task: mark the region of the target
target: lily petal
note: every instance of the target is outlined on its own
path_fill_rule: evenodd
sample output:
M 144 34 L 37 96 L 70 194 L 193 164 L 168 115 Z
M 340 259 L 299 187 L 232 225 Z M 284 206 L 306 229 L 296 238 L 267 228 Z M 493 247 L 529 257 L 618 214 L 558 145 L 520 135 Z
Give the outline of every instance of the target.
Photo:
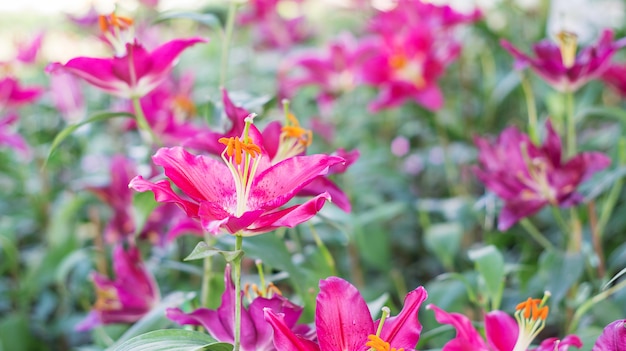
M 421 305 L 426 299 L 428 295 L 425 289 L 421 286 L 410 292 L 405 298 L 402 311 L 397 316 L 391 317 L 386 320 L 383 326 L 380 337 L 387 342 L 394 348 L 398 349 L 402 348 L 407 349 L 413 349 L 419 340 L 422 327 L 417 317 Z M 379 322 L 374 323 L 378 326 Z
M 626 350 L 626 319 L 622 320 L 617 320 L 613 322 L 606 326 L 594 345 L 592 351 L 617 351 Z

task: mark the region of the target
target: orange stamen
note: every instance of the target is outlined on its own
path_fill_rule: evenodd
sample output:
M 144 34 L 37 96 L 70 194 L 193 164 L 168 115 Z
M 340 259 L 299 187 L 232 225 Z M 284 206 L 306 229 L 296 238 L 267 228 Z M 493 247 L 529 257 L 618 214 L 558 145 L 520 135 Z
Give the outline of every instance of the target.
M 403 347 L 399 349 L 393 348 L 391 348 L 389 343 L 382 340 L 379 336 L 371 334 L 372 335 L 368 335 L 368 340 L 369 340 L 366 344 L 366 346 L 372 348 L 369 350 L 378 351 L 404 351 Z
M 288 112 L 287 117 L 290 125 L 283 126 L 281 129 L 285 136 L 289 138 L 296 138 L 301 145 L 308 146 L 312 143 L 313 135 L 311 130 L 304 129 L 300 126 L 299 122 L 293 114 L 289 113 Z
M 249 140 L 243 142 L 237 137 L 233 137 L 229 138 L 223 137 L 218 140 L 219 143 L 226 145 L 226 154 L 230 157 L 235 157 L 235 163 L 239 165 L 242 163 L 243 158 L 242 156 L 244 152 L 254 158 L 261 153 L 261 148 Z
M 122 308 L 121 302 L 119 301 L 119 297 L 116 290 L 111 287 L 109 288 L 96 288 L 96 301 L 94 304 L 94 309 L 102 311 L 111 311 L 118 310 Z

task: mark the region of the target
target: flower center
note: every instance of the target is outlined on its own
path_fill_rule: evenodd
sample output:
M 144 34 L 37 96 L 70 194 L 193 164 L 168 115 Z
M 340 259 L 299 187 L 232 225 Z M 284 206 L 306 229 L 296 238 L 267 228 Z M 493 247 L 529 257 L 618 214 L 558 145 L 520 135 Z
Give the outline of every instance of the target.
M 265 283 L 263 267 L 262 266 L 262 261 L 257 259 L 255 262 L 258 272 L 260 281 L 261 289 L 256 284 L 252 284 L 246 283 L 244 287 L 244 293 L 250 303 L 257 297 L 270 298 L 275 295 L 283 295 L 279 288 L 274 285 L 273 282 Z
M 380 336 L 384 323 L 386 319 L 390 314 L 390 309 L 386 306 L 382 308 L 382 315 L 379 322 L 377 330 L 375 335 L 371 334 L 367 336 L 369 341 L 366 344 L 367 347 L 369 347 L 368 351 L 404 351 L 403 347 L 401 349 L 391 348 L 389 343 L 384 341 Z
M 549 307 L 544 305 L 551 294 L 547 291 L 544 295 L 543 299 L 538 299 L 528 298 L 526 301 L 519 303 L 516 307 L 515 317 L 519 326 L 519 334 L 513 351 L 526 351 L 534 339 L 541 331 L 545 326 L 545 321 L 549 312 Z
M 562 58 L 563 65 L 567 68 L 571 68 L 575 62 L 577 46 L 577 35 L 574 33 L 566 31 L 561 31 L 556 36 L 559 46 Z
M 110 311 L 121 310 L 122 306 L 116 289 L 112 287 L 104 288 L 96 287 L 96 301 L 94 304 L 94 309 L 101 311 Z
M 133 25 L 133 21 L 131 18 L 123 16 L 119 16 L 112 12 L 110 15 L 100 15 L 98 19 L 101 32 L 111 45 L 113 46 L 116 56 L 120 57 L 126 55 L 126 43 L 132 43 L 134 36 Z
M 281 129 L 281 133 L 278 150 L 272 161 L 273 164 L 277 163 L 285 159 L 296 156 L 305 152 L 307 147 L 312 143 L 313 135 L 311 130 L 308 130 L 301 127 L 297 119 L 289 110 L 289 100 L 283 100 L 283 105 L 285 116 L 285 121 L 284 125 Z
M 426 84 L 424 76 L 422 60 L 418 57 L 414 57 L 410 59 L 403 53 L 398 53 L 391 56 L 389 60 L 389 64 L 398 77 L 402 79 L 410 82 L 418 89 L 423 88 Z
M 531 158 L 528 152 L 528 145 L 522 142 L 521 149 L 522 156 L 527 166 L 528 176 L 527 176 L 521 172 L 517 174 L 517 179 L 532 190 L 525 189 L 522 193 L 522 196 L 530 200 L 539 197 L 547 201 L 554 206 L 558 205 L 558 201 L 556 197 L 556 191 L 551 185 L 549 181 L 548 173 L 551 167 L 547 164 L 545 159 L 539 158 Z
M 249 128 L 256 114 L 250 114 L 245 120 L 245 127 L 241 140 L 239 137 L 221 138 L 218 141 L 226 146 L 221 156 L 229 169 L 234 179 L 236 189 L 237 199 L 235 214 L 238 218 L 246 211 L 252 183 L 259 164 L 258 157 L 262 152 L 261 148 L 248 138 Z

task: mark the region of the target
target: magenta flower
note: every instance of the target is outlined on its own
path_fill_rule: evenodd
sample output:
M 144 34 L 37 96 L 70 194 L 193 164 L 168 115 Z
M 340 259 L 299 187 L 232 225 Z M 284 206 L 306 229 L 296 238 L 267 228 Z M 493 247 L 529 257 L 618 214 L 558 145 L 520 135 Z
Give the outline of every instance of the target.
M 294 304 L 274 290 L 264 289 L 259 296 L 252 299 L 247 308 L 243 306 L 241 317 L 241 351 L 276 351 L 273 342 L 273 333 L 272 328 L 264 318 L 264 309 L 268 309 L 274 312 L 284 315 L 288 328 L 298 331 L 306 332 L 309 328 L 304 325 L 295 325 L 302 312 L 302 307 Z M 225 290 L 222 296 L 222 303 L 215 311 L 207 308 L 200 308 L 190 313 L 186 313 L 178 308 L 169 308 L 166 312 L 168 318 L 182 325 L 202 325 L 212 337 L 219 341 L 233 343 L 234 339 L 233 328 L 234 324 L 235 288 L 231 276 L 231 267 L 227 264 L 224 275 Z
M 433 309 L 437 322 L 451 325 L 457 330 L 457 336 L 443 347 L 442 351 L 463 351 L 467 350 L 478 351 L 527 351 L 535 338 L 544 327 L 548 312 L 548 307 L 543 305 L 543 299 L 529 299 L 516 307 L 515 320 L 503 311 L 493 311 L 486 314 L 484 320 L 486 341 L 473 326 L 469 318 L 459 313 L 449 313 L 432 304 L 428 305 L 426 309 Z M 545 339 L 537 348 L 531 349 L 535 351 L 567 351 L 571 345 L 578 348 L 582 347 L 582 341 L 575 335 L 569 335 L 561 340 L 554 338 Z
M 4 145 L 9 147 L 19 152 L 23 155 L 27 157 L 29 154 L 29 148 L 26 142 L 21 135 L 15 132 L 13 125 L 18 121 L 18 115 L 14 113 L 11 113 L 4 117 L 0 119 L 0 146 Z
M 303 351 L 359 351 L 368 350 L 370 346 L 377 350 L 404 349 L 408 351 L 413 350 L 419 339 L 422 327 L 417 317 L 418 312 L 422 302 L 428 297 L 424 287 L 419 287 L 411 292 L 405 297 L 403 309 L 397 316 L 386 318 L 388 312 L 384 311 L 383 320 L 373 321 L 369 310 L 365 301 L 357 289 L 347 281 L 337 277 L 331 277 L 320 281 L 320 291 L 316 300 L 316 308 L 315 323 L 318 340 L 317 344 L 299 336 L 289 329 L 284 316 L 268 309 L 265 310 L 265 318 L 272 326 L 274 330 L 274 344 L 278 350 Z M 378 330 L 380 323 L 383 323 L 381 330 Z
M 246 8 L 242 11 L 238 17 L 238 22 L 240 25 L 253 27 L 253 34 L 256 45 L 262 48 L 272 48 L 285 49 L 290 47 L 307 39 L 311 35 L 306 25 L 304 16 L 298 16 L 293 18 L 287 19 L 281 16 L 277 8 L 279 0 L 251 0 Z M 295 1 L 300 6 L 301 0 Z
M 528 136 L 513 127 L 506 128 L 493 145 L 483 138 L 474 138 L 479 152 L 478 160 L 480 165 L 474 168 L 475 173 L 488 189 L 497 194 L 504 202 L 504 207 L 499 215 L 498 226 L 499 231 L 505 231 L 521 219 L 537 212 L 546 205 L 569 207 L 582 201 L 582 196 L 575 191 L 578 185 L 596 172 L 608 167 L 611 161 L 609 157 L 599 152 L 582 152 L 563 163 L 562 158 L 562 146 L 560 138 L 548 120 L 546 124 L 547 135 L 541 147 L 534 145 Z
M 89 330 L 100 324 L 123 323 L 131 323 L 138 320 L 149 311 L 160 299 L 159 289 L 152 275 L 147 271 L 142 262 L 140 253 L 136 246 L 132 246 L 126 251 L 120 243 L 113 249 L 113 268 L 116 278 L 112 280 L 98 273 L 94 273 L 93 277 L 97 298 L 92 310 L 87 317 L 76 326 L 77 330 L 82 331 Z
M 624 98 L 626 98 L 626 64 L 622 63 L 618 64 L 615 63 L 610 65 L 608 69 L 601 75 L 601 80 L 615 90 L 618 94 Z
M 48 72 L 63 70 L 73 74 L 83 79 L 92 85 L 114 95 L 129 98 L 142 97 L 158 86 L 167 76 L 173 67 L 176 59 L 187 48 L 197 43 L 205 42 L 207 40 L 200 38 L 173 40 L 162 45 L 151 52 L 146 51 L 138 42 L 126 44 L 126 52 L 122 57 L 102 58 L 79 57 L 72 59 L 65 64 L 53 63 L 46 68 Z
M 108 243 L 123 243 L 134 236 L 136 229 L 136 225 L 133 215 L 133 191 L 128 188 L 128 183 L 137 172 L 135 164 L 124 156 L 117 155 L 112 158 L 110 166 L 110 182 L 105 186 L 87 188 L 97 196 L 111 208 L 112 214 L 104 230 L 104 237 Z M 202 229 L 196 221 L 191 221 L 180 213 L 173 204 L 166 204 L 156 208 L 148 217 L 138 237 L 143 239 L 147 239 L 156 244 L 163 244 L 184 233 L 188 233 L 202 235 Z
M 270 231 L 283 226 L 292 227 L 313 217 L 330 197 L 327 192 L 319 194 L 312 199 L 304 203 L 281 209 L 291 199 L 303 188 L 318 176 L 326 174 L 331 166 L 343 162 L 342 158 L 323 154 L 291 157 L 272 165 L 267 154 L 258 144 L 260 135 L 249 119 L 242 138 L 236 137 L 219 139 L 227 146 L 222 153 L 222 161 L 203 155 L 194 156 L 180 147 L 160 148 L 153 157 L 154 163 L 164 168 L 165 174 L 186 195 L 182 197 L 173 191 L 169 180 L 161 180 L 155 183 L 144 180 L 141 176 L 137 176 L 128 185 L 138 191 L 153 191 L 158 202 L 172 202 L 178 204 L 189 217 L 199 219 L 205 229 L 214 234 L 224 230 L 232 234 L 253 235 Z
M 626 320 L 616 320 L 605 327 L 601 335 L 599 336 L 594 345 L 592 351 L 617 351 L 626 350 Z
M 334 100 L 341 95 L 350 91 L 361 81 L 360 75 L 362 62 L 375 53 L 376 46 L 368 39 L 358 43 L 351 35 L 343 35 L 330 43 L 324 52 L 318 53 L 308 53 L 289 59 L 279 71 L 279 95 L 285 98 L 291 98 L 298 89 L 304 86 L 316 86 L 319 90 L 317 97 L 318 104 L 325 115 L 329 114 Z
M 56 72 L 50 75 L 50 90 L 53 103 L 63 118 L 69 123 L 76 123 L 83 119 L 86 115 L 86 108 L 84 96 L 81 87 L 81 83 L 76 76 L 65 72 Z
M 501 40 L 501 44 L 515 59 L 515 67 L 520 70 L 529 66 L 543 79 L 557 90 L 563 92 L 571 92 L 575 91 L 592 79 L 600 77 L 609 67 L 611 59 L 615 52 L 626 45 L 626 38 L 613 42 L 613 32 L 605 29 L 596 45 L 587 47 L 582 50 L 576 56 L 576 42 L 575 35 L 564 33 L 559 34 L 560 46 L 550 40 L 543 40 L 533 46 L 535 57 L 525 54 L 506 40 Z
M 6 77 L 0 80 L 0 111 L 9 108 L 15 108 L 34 101 L 36 99 L 43 93 L 43 89 L 39 87 L 33 87 L 25 88 L 21 87 L 19 81 L 12 77 Z
M 41 32 L 36 35 L 30 40 L 22 43 L 17 43 L 18 54 L 17 52 L 16 60 L 27 64 L 31 64 L 35 62 L 38 54 L 41 47 L 44 34 L 44 32 Z
M 379 12 L 373 19 L 369 29 L 380 39 L 376 54 L 364 62 L 362 69 L 364 81 L 380 89 L 379 96 L 368 106 L 374 113 L 382 109 L 397 107 L 406 101 L 411 100 L 432 111 L 440 109 L 443 105 L 443 95 L 437 84 L 438 79 L 444 74 L 447 67 L 460 54 L 461 44 L 454 38 L 453 27 L 460 24 L 476 21 L 480 16 L 480 12 L 476 11 L 469 15 L 461 15 L 448 6 L 440 6 L 409 0 L 400 1 L 396 7 L 386 12 Z

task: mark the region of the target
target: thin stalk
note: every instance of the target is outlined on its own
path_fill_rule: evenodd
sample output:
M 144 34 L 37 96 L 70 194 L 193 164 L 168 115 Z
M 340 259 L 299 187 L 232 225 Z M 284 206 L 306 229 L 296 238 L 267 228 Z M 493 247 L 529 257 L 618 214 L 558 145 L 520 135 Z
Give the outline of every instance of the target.
M 573 333 L 576 329 L 581 318 L 591 307 L 597 303 L 602 301 L 609 297 L 613 294 L 626 286 L 626 280 L 623 281 L 604 291 L 596 295 L 592 298 L 588 300 L 579 307 L 576 311 L 569 326 L 568 331 L 569 333 Z
M 574 111 L 574 96 L 573 92 L 566 92 L 565 95 L 566 117 L 567 133 L 566 141 L 567 141 L 566 148 L 567 146 L 567 157 L 573 157 L 576 153 L 576 123 Z
M 522 74 L 521 79 L 521 83 L 523 90 L 525 98 L 527 108 L 528 118 L 528 130 L 529 136 L 531 140 L 534 144 L 539 144 L 539 139 L 537 123 L 537 112 L 536 103 L 533 92 L 532 87 L 529 80 L 525 74 Z
M 554 247 L 550 241 L 543 235 L 531 221 L 526 218 L 524 218 L 519 222 L 525 230 L 529 233 L 532 238 L 546 250 L 550 251 L 554 249 Z
M 577 208 L 573 207 L 570 210 L 571 235 L 568 247 L 569 251 L 577 253 L 581 251 L 582 244 L 583 240 L 582 229 L 582 225 L 578 216 Z
M 564 235 L 566 235 L 569 233 L 570 229 L 568 226 L 561 213 L 559 207 L 555 206 L 551 206 L 554 218 L 555 218 L 560 228 Z
M 598 222 L 596 210 L 595 201 L 591 200 L 588 204 L 588 213 L 590 225 L 591 233 L 593 248 L 598 258 L 598 265 L 597 270 L 598 278 L 602 279 L 605 273 L 605 267 L 604 256 L 602 246 L 601 235 L 598 229 Z
M 451 192 L 451 195 L 458 195 L 459 192 L 458 185 L 455 180 L 458 176 L 456 169 L 450 157 L 449 148 L 449 140 L 443 127 L 439 122 L 437 117 L 434 122 L 439 140 L 443 149 L 444 165 L 444 170 L 448 188 Z
M 211 282 L 213 278 L 214 274 L 212 267 L 212 256 L 208 256 L 203 259 L 203 271 L 201 293 L 201 303 L 202 307 L 209 308 L 209 301 L 211 290 Z M 205 233 L 205 241 L 210 248 L 213 245 L 214 239 L 209 233 Z
M 323 256 L 326 263 L 331 270 L 332 275 L 337 275 L 336 264 L 330 252 L 324 243 L 319 236 L 313 224 L 309 223 L 309 227 L 314 240 L 317 246 L 320 250 Z
M 239 351 L 241 343 L 241 311 L 242 307 L 241 290 L 241 267 L 243 255 L 236 258 L 233 262 L 234 270 L 235 296 L 234 341 L 234 346 L 233 351 Z M 242 248 L 243 236 L 240 234 L 235 234 L 236 240 L 235 247 L 235 251 L 239 251 L 243 249 Z
M 223 38 L 222 43 L 222 47 L 220 69 L 220 87 L 225 87 L 225 83 L 227 74 L 229 53 L 230 44 L 234 27 L 235 17 L 237 10 L 238 3 L 234 0 L 230 0 Z
M 154 131 L 148 123 L 142 108 L 139 97 L 134 97 L 130 100 L 132 100 L 134 110 L 137 124 L 140 130 L 148 133 L 150 138 L 149 143 L 151 144 L 155 143 L 160 146 L 162 146 L 162 144 L 157 136 Z
M 597 227 L 600 237 L 604 236 L 604 231 L 609 219 L 610 219 L 613 211 L 618 199 L 622 189 L 624 182 L 622 176 L 616 180 L 608 194 L 606 200 L 604 201 L 598 222 Z M 626 138 L 622 137 L 619 141 L 618 146 L 618 162 L 619 162 L 618 166 L 626 165 Z

